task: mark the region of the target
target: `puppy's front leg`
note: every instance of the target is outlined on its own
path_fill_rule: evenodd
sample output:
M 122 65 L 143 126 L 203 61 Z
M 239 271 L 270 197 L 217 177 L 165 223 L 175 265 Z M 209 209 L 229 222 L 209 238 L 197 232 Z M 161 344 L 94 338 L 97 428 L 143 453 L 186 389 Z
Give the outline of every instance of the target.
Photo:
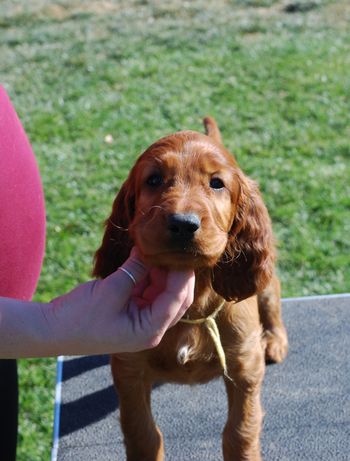
M 260 436 L 263 414 L 260 399 L 261 386 L 264 373 L 264 354 L 261 346 L 261 350 L 255 355 L 254 359 L 251 357 L 245 359 L 255 361 L 256 368 L 252 371 L 241 369 L 239 374 L 239 378 L 232 382 L 225 378 L 225 382 L 228 398 L 228 419 L 223 432 L 223 453 L 225 461 L 261 461 L 260 444 Z M 237 373 L 233 372 L 231 376 L 237 377 Z M 242 371 L 247 374 L 242 376 Z
M 120 359 L 116 356 L 112 356 L 111 364 L 114 382 L 119 397 L 120 413 L 120 420 L 123 433 L 127 456 L 127 461 L 163 461 L 164 457 L 164 452 L 162 435 L 155 423 L 152 416 L 150 403 L 151 383 L 144 382 L 139 369 L 132 369 L 128 363 Z

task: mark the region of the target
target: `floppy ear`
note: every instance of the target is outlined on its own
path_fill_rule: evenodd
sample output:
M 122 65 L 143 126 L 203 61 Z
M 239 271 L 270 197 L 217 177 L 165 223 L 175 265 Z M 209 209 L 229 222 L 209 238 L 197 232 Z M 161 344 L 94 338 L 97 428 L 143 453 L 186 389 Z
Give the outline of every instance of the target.
M 270 219 L 256 183 L 239 172 L 238 175 L 240 183 L 240 194 L 226 249 L 220 260 L 213 270 L 213 289 L 227 300 L 241 300 L 258 293 L 265 288 L 272 276 L 274 271 L 275 253 L 273 233 Z
M 133 219 L 135 211 L 135 198 L 133 182 L 130 176 L 129 178 L 123 185 L 114 201 L 111 214 L 105 223 L 105 232 L 103 238 L 102 244 L 95 254 L 93 272 L 93 276 L 105 278 L 123 264 L 128 257 L 133 244 L 129 234 L 129 227 Z

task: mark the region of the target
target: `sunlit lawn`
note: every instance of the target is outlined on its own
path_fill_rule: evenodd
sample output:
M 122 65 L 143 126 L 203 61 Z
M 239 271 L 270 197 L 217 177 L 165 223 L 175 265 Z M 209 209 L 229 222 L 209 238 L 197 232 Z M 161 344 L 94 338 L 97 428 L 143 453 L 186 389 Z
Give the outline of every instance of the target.
M 279 247 L 279 268 L 285 297 L 350 291 L 350 148 L 349 74 L 350 70 L 350 4 L 346 1 L 294 1 L 297 12 L 287 13 L 285 3 L 271 0 L 161 1 L 85 1 L 3 0 L 0 5 L 0 80 L 10 94 L 32 143 L 40 166 L 46 197 L 48 233 L 46 257 L 36 299 L 46 301 L 88 278 L 93 254 L 102 236 L 101 223 L 109 211 L 113 197 L 137 155 L 158 137 L 179 129 L 202 130 L 201 118 L 209 113 L 217 119 L 227 146 L 235 153 L 243 169 L 260 183 L 273 220 Z M 52 432 L 55 360 L 20 361 L 21 403 L 19 461 L 35 461 L 49 458 Z

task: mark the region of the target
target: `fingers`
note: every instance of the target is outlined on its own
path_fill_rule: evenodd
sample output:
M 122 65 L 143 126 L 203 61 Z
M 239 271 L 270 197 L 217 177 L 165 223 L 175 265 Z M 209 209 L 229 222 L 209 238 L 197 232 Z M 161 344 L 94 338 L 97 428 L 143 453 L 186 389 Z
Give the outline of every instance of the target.
M 185 272 L 170 272 L 167 279 L 167 283 L 165 289 L 154 301 L 150 306 L 151 320 L 155 333 L 156 331 L 161 337 L 167 329 L 178 321 L 183 315 L 187 309 L 193 302 L 195 277 L 193 271 L 189 271 Z
M 144 281 L 148 282 L 141 293 L 138 289 L 144 284 L 142 282 L 138 284 L 138 287 L 134 291 L 134 293 L 138 293 L 139 295 L 144 301 L 146 305 L 150 305 L 157 297 L 161 293 L 163 292 L 167 284 L 168 271 L 163 269 L 157 268 L 152 268 L 148 276 Z
M 188 308 L 192 305 L 194 296 L 195 277 L 194 276 L 190 278 L 188 287 L 187 296 L 185 300 L 179 310 L 177 314 L 173 320 L 169 325 L 168 328 L 170 328 L 177 324 L 177 323 L 185 314 Z
M 177 314 L 174 318 L 169 325 L 169 327 L 170 327 L 176 324 L 185 313 L 190 306 L 192 305 L 194 298 L 195 276 L 192 272 L 188 281 L 187 290 L 187 294 L 184 301 L 181 306 Z
M 157 268 L 148 268 L 140 259 L 137 249 L 133 249 L 129 257 L 119 269 L 100 283 L 109 285 L 110 295 L 118 297 L 118 302 L 114 307 L 123 315 L 132 320 L 135 344 L 129 345 L 130 351 L 153 347 L 158 344 L 167 329 L 175 324 L 184 314 L 193 301 L 194 295 L 195 276 L 193 271 L 171 272 Z

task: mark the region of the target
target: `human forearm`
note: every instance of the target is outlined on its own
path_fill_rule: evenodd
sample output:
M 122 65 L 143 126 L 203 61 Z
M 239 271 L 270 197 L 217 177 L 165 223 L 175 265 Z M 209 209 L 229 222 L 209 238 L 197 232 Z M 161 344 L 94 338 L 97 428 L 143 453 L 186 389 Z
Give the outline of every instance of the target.
M 0 358 L 22 358 L 64 355 L 84 355 L 134 351 L 146 349 L 157 345 L 167 329 L 176 323 L 193 301 L 194 281 L 194 272 L 168 272 L 158 269 L 147 269 L 134 252 L 119 270 L 102 280 L 95 280 L 79 285 L 70 292 L 53 300 L 49 303 L 37 303 L 4 298 L 0 298 Z
M 48 327 L 44 312 L 50 309 L 50 304 L 30 302 L 7 298 L 0 298 L 0 358 L 19 358 L 40 357 L 54 355 L 60 355 L 55 353 L 55 341 Z

